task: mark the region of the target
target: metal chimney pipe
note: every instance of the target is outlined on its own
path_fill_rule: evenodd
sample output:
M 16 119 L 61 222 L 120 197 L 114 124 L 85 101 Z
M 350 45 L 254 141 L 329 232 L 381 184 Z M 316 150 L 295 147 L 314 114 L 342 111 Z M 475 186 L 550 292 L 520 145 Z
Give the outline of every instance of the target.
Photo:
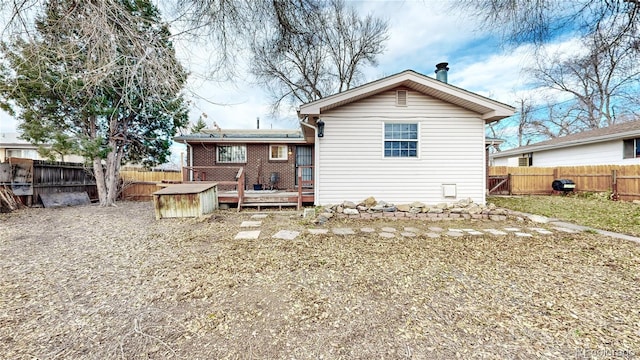
M 447 83 L 448 83 L 448 72 L 449 68 L 447 62 L 437 63 L 435 72 L 436 74 L 436 79 L 442 82 Z
M 257 119 L 257 129 L 260 129 L 260 120 L 258 116 Z

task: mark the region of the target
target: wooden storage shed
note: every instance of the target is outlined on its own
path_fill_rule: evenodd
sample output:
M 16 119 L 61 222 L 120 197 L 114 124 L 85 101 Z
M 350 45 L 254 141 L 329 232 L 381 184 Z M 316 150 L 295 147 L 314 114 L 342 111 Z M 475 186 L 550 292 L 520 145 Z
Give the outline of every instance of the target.
M 179 217 L 198 217 L 209 213 L 218 208 L 217 183 L 192 183 L 190 184 L 174 184 L 153 193 L 156 219 Z

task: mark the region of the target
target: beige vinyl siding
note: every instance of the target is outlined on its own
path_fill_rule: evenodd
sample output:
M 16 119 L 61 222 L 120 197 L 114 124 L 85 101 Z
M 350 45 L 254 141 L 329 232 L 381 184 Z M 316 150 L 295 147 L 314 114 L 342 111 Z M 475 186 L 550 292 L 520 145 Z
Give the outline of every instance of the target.
M 330 204 L 347 200 L 360 201 L 371 195 L 377 199 L 398 204 L 419 201 L 431 204 L 442 202 L 451 202 L 470 197 L 477 203 L 484 203 L 484 123 L 477 114 L 409 90 L 406 107 L 395 106 L 395 89 L 326 113 L 322 118 L 325 123 L 325 136 L 315 145 L 319 147 L 319 204 Z M 408 123 L 417 123 L 419 133 L 418 158 L 387 158 L 383 156 L 385 122 Z M 455 199 L 442 197 L 442 184 L 457 184 L 457 195 Z

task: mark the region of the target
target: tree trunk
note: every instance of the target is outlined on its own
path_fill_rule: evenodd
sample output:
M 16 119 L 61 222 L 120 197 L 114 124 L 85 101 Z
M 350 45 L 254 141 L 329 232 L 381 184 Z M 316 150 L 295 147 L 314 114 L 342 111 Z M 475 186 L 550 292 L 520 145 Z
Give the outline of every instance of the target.
M 119 171 L 122 151 L 122 147 L 118 146 L 117 142 L 112 140 L 109 145 L 112 150 L 107 154 L 106 164 L 105 183 L 107 191 L 107 205 L 115 205 L 119 190 Z
M 99 202 L 101 206 L 108 206 L 107 195 L 107 189 L 105 181 L 105 175 L 103 167 L 101 158 L 95 157 L 93 160 L 93 168 L 98 192 Z

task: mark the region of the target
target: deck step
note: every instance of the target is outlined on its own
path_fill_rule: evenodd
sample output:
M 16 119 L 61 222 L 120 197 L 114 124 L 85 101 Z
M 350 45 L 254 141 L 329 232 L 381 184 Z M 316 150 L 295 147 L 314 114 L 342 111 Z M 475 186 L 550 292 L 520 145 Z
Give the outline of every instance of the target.
M 242 202 L 241 207 L 258 207 L 258 211 L 259 211 L 261 207 L 277 207 L 282 208 L 283 206 L 287 207 L 296 206 L 296 208 L 298 204 L 293 202 L 278 202 L 266 203 L 260 202 L 258 203 L 243 203 Z

